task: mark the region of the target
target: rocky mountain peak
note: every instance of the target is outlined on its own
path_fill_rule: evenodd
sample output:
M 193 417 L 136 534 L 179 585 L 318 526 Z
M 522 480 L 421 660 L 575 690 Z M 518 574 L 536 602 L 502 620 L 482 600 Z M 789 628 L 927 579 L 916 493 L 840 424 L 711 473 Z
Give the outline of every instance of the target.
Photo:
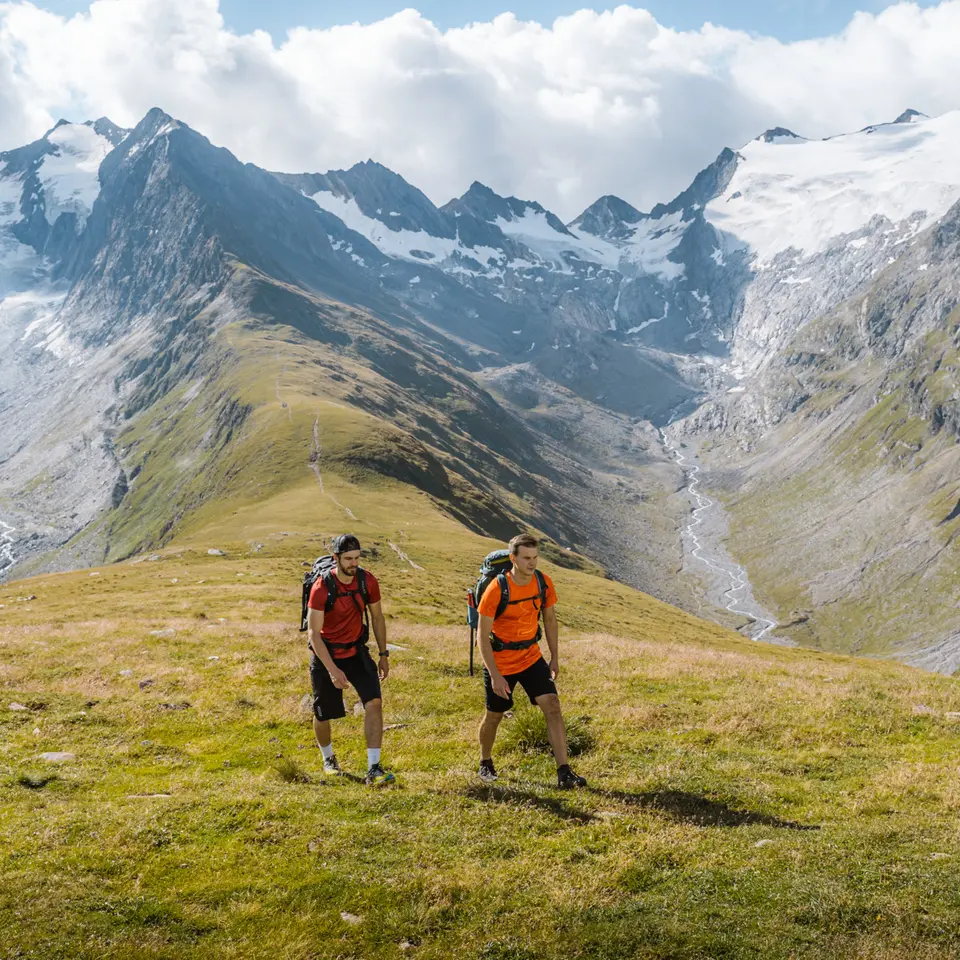
M 929 117 L 921 112 L 911 108 L 909 108 L 899 115 L 894 122 L 896 124 L 901 124 L 917 122 L 917 121 L 929 119 Z
M 513 196 L 503 197 L 479 181 L 475 181 L 462 197 L 451 201 L 441 209 L 445 212 L 461 215 L 468 214 L 490 223 L 501 221 L 511 223 L 529 218 L 544 217 L 548 225 L 558 233 L 571 236 L 570 232 L 559 218 L 537 202 L 521 200 Z
M 780 126 L 769 129 L 755 139 L 769 144 L 795 141 L 804 141 L 807 139 L 786 128 Z
M 613 240 L 624 239 L 633 234 L 632 226 L 640 222 L 644 215 L 629 203 L 613 195 L 605 195 L 588 208 L 569 226 L 595 236 Z
M 114 146 L 118 145 L 132 132 L 128 129 L 119 127 L 108 118 L 104 116 L 92 121 L 86 121 L 85 125 L 93 129 L 97 134 L 106 139 Z

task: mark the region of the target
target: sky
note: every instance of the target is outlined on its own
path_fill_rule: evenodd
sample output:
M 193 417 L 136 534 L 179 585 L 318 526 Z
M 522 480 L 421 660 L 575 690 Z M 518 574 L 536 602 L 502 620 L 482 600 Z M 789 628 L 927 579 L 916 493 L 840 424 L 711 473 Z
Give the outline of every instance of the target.
M 371 24 L 411 6 L 417 10 L 442 30 L 492 19 L 499 14 L 512 11 L 518 19 L 550 24 L 558 17 L 571 14 L 590 4 L 567 0 L 414 0 L 408 3 L 391 0 L 259 0 L 221 0 L 220 9 L 228 28 L 243 34 L 258 29 L 267 31 L 279 43 L 294 27 L 323 28 L 356 22 Z M 878 12 L 894 3 L 889 0 L 719 0 L 654 0 L 643 5 L 665 26 L 680 30 L 696 30 L 707 22 L 787 41 L 826 36 L 842 29 L 857 11 Z M 89 0 L 47 0 L 35 3 L 38 7 L 65 15 L 71 15 L 88 9 Z M 594 7 L 599 10 L 614 8 L 616 2 Z M 934 6 L 934 2 L 920 2 L 919 7 Z
M 601 195 L 615 193 L 643 210 L 675 196 L 726 146 L 736 148 L 772 126 L 785 126 L 807 137 L 829 136 L 892 119 L 909 106 L 933 115 L 960 108 L 955 38 L 960 37 L 960 0 L 924 3 L 830 0 L 725 1 L 665 0 L 593 10 L 567 3 L 530 0 L 507 7 L 484 0 L 443 3 L 422 0 L 418 10 L 384 2 L 320 2 L 264 0 L 0 0 L 0 151 L 37 139 L 61 116 L 76 120 L 105 116 L 131 127 L 156 105 L 243 159 L 276 171 L 323 171 L 378 159 L 442 204 L 478 179 L 502 194 L 537 200 L 569 221 Z

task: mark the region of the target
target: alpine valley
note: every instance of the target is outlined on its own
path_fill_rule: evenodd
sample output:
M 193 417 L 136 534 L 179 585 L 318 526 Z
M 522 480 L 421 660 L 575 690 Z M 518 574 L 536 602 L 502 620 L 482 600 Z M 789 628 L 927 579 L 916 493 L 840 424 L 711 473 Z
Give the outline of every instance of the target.
M 606 195 L 568 224 L 535 202 L 500 196 L 479 182 L 442 207 L 376 161 L 325 173 L 278 173 L 248 165 L 156 108 L 130 131 L 107 121 L 60 123 L 40 140 L 0 155 L 0 576 L 6 579 L 145 556 L 217 519 L 308 490 L 338 510 L 345 526 L 359 519 L 338 493 L 340 481 L 411 491 L 475 533 L 504 538 L 521 524 L 543 531 L 548 557 L 564 566 L 599 564 L 614 578 L 750 634 L 846 652 L 895 657 L 952 674 L 960 662 L 960 111 L 932 119 L 910 109 L 894 121 L 817 142 L 779 128 L 718 156 L 679 196 L 646 212 Z

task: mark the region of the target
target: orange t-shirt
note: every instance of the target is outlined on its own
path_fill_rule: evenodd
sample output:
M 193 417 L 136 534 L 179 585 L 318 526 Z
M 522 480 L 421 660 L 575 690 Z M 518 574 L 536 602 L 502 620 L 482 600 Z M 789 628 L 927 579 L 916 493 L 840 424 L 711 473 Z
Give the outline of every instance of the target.
M 498 639 L 509 642 L 526 641 L 536 636 L 539 616 L 539 590 L 535 575 L 526 586 L 517 586 L 510 571 L 506 573 L 509 584 L 510 603 L 501 617 L 495 619 L 493 630 Z M 539 645 L 534 645 L 524 650 L 493 651 L 496 665 L 503 676 L 519 673 L 536 663 L 542 656 Z M 494 617 L 501 597 L 500 587 L 496 579 L 490 584 L 481 599 L 478 609 L 480 615 Z M 546 608 L 556 605 L 558 599 L 552 580 L 544 574 L 546 586 Z

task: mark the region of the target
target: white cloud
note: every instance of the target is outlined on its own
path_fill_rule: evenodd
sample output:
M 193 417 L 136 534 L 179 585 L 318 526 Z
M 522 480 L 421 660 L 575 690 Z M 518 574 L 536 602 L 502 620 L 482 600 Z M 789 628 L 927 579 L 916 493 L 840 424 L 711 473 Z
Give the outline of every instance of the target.
M 41 134 L 60 114 L 80 119 L 103 115 L 128 126 L 158 105 L 249 162 L 287 171 L 321 171 L 371 157 L 393 168 L 440 203 L 461 192 L 476 178 L 502 192 L 538 200 L 569 219 L 603 193 L 615 193 L 645 209 L 674 195 L 725 146 L 738 146 L 768 127 L 782 124 L 808 136 L 827 136 L 891 118 L 910 105 L 933 115 L 960 107 L 960 72 L 956 71 L 955 38 L 960 36 L 960 0 L 925 9 L 903 2 L 877 15 L 857 14 L 842 35 L 789 44 L 708 25 L 693 33 L 665 29 L 645 10 L 624 5 L 605 13 L 582 11 L 545 26 L 503 15 L 490 22 L 442 32 L 411 9 L 371 25 L 293 31 L 279 48 L 264 31 L 238 36 L 225 29 L 216 0 L 96 0 L 85 13 L 66 20 L 23 1 L 0 3 L 0 148 L 14 147 Z

